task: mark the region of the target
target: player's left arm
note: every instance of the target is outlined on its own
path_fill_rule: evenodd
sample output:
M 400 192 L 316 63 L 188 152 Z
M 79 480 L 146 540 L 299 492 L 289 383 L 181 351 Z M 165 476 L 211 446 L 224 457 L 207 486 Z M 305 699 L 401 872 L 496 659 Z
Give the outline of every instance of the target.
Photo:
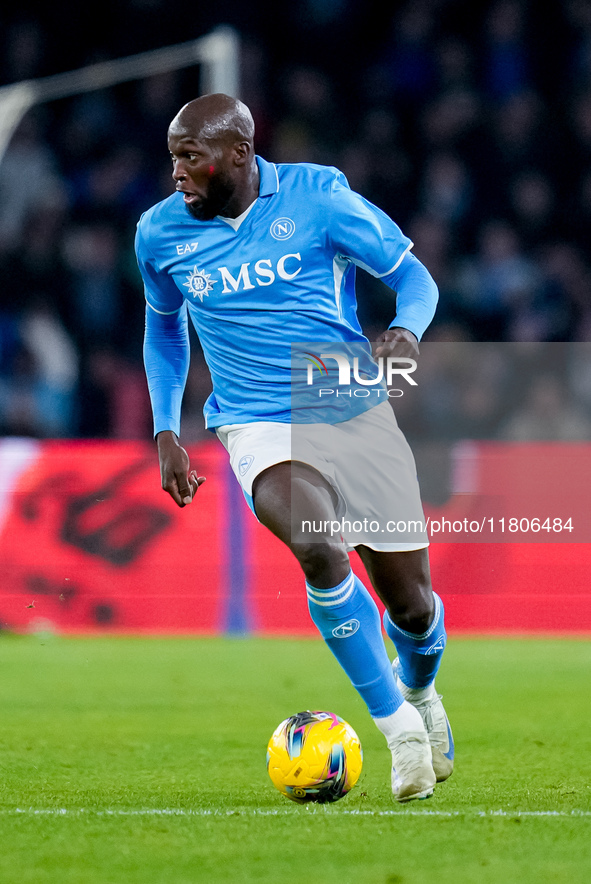
M 427 269 L 410 251 L 413 243 L 400 229 L 396 223 L 380 209 L 358 194 L 350 190 L 342 173 L 334 170 L 327 209 L 329 214 L 328 236 L 330 244 L 337 252 L 382 281 L 396 292 L 397 298 L 396 316 L 383 336 L 383 341 L 419 341 L 433 318 L 438 298 L 438 289 Z
M 377 343 L 397 345 L 396 354 L 401 355 L 400 344 L 410 345 L 410 351 L 418 352 L 418 342 L 433 318 L 438 300 L 438 290 L 436 284 L 428 270 L 411 252 L 407 250 L 397 268 L 390 274 L 380 278 L 397 293 L 397 308 L 395 317 L 387 330 L 378 337 Z M 387 356 L 392 348 L 385 346 L 376 348 L 375 356 Z

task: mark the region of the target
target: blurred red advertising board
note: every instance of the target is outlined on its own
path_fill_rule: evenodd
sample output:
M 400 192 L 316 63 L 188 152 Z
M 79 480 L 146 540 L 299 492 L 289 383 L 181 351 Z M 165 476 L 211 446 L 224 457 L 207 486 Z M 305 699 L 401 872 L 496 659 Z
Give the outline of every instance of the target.
M 215 441 L 200 448 L 199 460 L 210 481 L 200 491 L 204 505 L 179 510 L 161 489 L 155 447 L 133 442 L 65 442 L 23 443 L 28 455 L 20 459 L 14 455 L 20 440 L 6 440 L 1 451 L 5 458 L 4 477 L 8 479 L 7 459 L 13 460 L 12 487 L 5 494 L 0 540 L 0 561 L 3 578 L 0 593 L 0 618 L 5 629 L 51 629 L 73 631 L 95 628 L 130 631 L 216 631 L 220 628 L 224 573 L 223 500 L 225 484 L 217 474 L 225 469 Z
M 154 445 L 134 442 L 86 441 L 44 441 L 7 439 L 0 443 L 0 626 L 14 631 L 181 633 L 249 632 L 316 635 L 307 611 L 302 577 L 294 557 L 251 515 L 227 463 L 226 453 L 215 439 L 190 449 L 192 461 L 207 478 L 193 504 L 180 511 L 161 489 Z M 434 535 L 430 553 L 434 587 L 446 602 L 446 620 L 450 632 L 523 633 L 539 631 L 577 633 L 591 632 L 591 543 L 579 540 L 587 529 L 590 508 L 586 505 L 591 445 L 472 443 L 460 451 L 456 489 L 441 506 L 424 505 L 429 520 L 450 523 L 449 531 Z M 533 519 L 559 518 L 564 525 L 571 512 L 579 542 L 568 542 L 573 532 L 539 528 Z M 484 520 L 489 537 L 468 536 L 471 524 Z M 353 568 L 367 581 L 357 555 L 352 553 Z M 519 531 L 509 531 L 510 518 L 524 519 Z M 454 533 L 453 523 L 463 523 L 465 531 Z

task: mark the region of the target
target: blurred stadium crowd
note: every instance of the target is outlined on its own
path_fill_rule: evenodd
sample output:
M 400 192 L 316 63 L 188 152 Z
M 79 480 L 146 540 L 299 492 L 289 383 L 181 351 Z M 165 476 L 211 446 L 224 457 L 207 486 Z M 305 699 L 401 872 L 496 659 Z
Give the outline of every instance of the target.
M 276 162 L 310 161 L 340 166 L 352 186 L 391 215 L 415 243 L 414 253 L 429 267 L 441 290 L 440 308 L 426 340 L 453 342 L 587 342 L 591 334 L 591 252 L 591 2 L 576 0 L 538 5 L 520 0 L 492 0 L 478 5 L 460 0 L 420 0 L 388 4 L 346 0 L 300 0 L 270 13 L 264 3 L 218 3 L 215 9 L 190 11 L 176 0 L 107 0 L 99 5 L 90 1 L 86 24 L 67 2 L 42 14 L 35 5 L 1 13 L 0 83 L 10 83 L 201 36 L 221 21 L 236 26 L 242 37 L 242 96 L 256 115 L 258 153 Z M 143 297 L 132 248 L 135 225 L 141 212 L 173 191 L 165 139 L 167 125 L 179 106 L 197 94 L 197 72 L 185 70 L 35 108 L 23 120 L 0 167 L 0 432 L 10 435 L 151 438 L 151 421 L 141 360 Z M 476 438 L 490 431 L 486 419 L 498 376 L 511 387 L 511 371 L 495 369 L 490 357 L 475 360 L 468 387 L 425 396 L 426 422 L 434 432 L 448 433 L 451 421 Z M 580 419 L 574 438 L 590 438 L 591 405 L 570 358 L 554 359 L 552 408 L 574 409 Z M 379 282 L 359 273 L 360 318 L 370 339 L 380 333 L 394 315 L 392 295 Z M 189 442 L 205 437 L 200 410 L 210 388 L 207 371 L 197 350 L 192 363 L 185 402 L 184 437 Z M 547 367 L 546 351 L 537 349 L 536 358 Z

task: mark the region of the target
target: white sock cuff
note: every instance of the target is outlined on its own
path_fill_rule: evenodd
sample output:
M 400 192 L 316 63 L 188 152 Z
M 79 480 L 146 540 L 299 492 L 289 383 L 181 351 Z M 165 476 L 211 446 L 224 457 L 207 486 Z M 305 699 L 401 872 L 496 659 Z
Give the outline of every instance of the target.
M 435 689 L 435 682 L 433 681 L 425 687 L 421 688 L 410 688 L 406 686 L 398 675 L 398 686 L 404 698 L 413 704 L 417 704 L 431 699 L 436 692 Z
M 389 747 L 410 733 L 417 733 L 426 734 L 425 727 L 420 714 L 417 709 L 405 700 L 394 713 L 385 717 L 373 719 L 376 725 L 385 737 Z
M 439 623 L 443 610 L 443 603 L 440 597 L 434 592 L 433 592 L 435 608 L 433 618 L 430 625 L 425 633 L 421 634 L 416 634 L 405 631 L 394 623 L 390 617 L 387 611 L 385 611 L 385 615 L 388 619 L 389 623 L 396 632 L 405 637 L 416 641 L 420 641 L 429 638 Z
M 355 588 L 355 573 L 351 570 L 346 578 L 336 586 L 325 589 L 319 589 L 312 586 L 306 581 L 306 589 L 308 600 L 312 603 L 324 607 L 330 607 L 339 605 L 346 601 L 351 595 Z

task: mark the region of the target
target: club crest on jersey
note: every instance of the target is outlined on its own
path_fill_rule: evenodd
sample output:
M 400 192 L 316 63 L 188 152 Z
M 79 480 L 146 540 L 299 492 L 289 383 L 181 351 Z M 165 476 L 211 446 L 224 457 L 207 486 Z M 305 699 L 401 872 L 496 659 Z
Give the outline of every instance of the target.
M 282 217 L 273 222 L 270 228 L 271 235 L 277 240 L 285 240 L 291 237 L 295 231 L 295 223 L 290 218 Z
M 213 289 L 213 285 L 215 281 L 211 282 L 211 274 L 206 273 L 205 270 L 199 270 L 196 265 L 188 276 L 187 280 L 183 285 L 189 289 L 189 291 L 195 298 L 198 297 L 202 304 L 204 296 L 209 295 L 209 292 Z

